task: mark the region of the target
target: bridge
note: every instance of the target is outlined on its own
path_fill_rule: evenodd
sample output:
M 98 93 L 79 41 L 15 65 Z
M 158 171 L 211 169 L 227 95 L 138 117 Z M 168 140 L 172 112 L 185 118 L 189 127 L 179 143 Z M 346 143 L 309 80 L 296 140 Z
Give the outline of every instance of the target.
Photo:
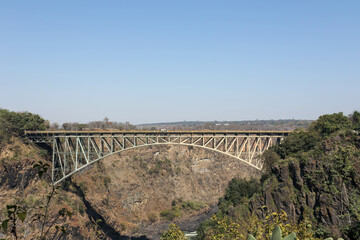
M 259 156 L 272 145 L 280 143 L 292 131 L 26 131 L 25 134 L 33 143 L 46 143 L 52 145 L 52 180 L 54 184 L 57 184 L 74 174 L 84 169 L 90 165 L 102 159 L 123 151 L 147 146 L 170 145 L 178 145 L 198 147 L 221 153 L 235 158 L 254 168 L 261 170 L 263 167 L 263 161 Z

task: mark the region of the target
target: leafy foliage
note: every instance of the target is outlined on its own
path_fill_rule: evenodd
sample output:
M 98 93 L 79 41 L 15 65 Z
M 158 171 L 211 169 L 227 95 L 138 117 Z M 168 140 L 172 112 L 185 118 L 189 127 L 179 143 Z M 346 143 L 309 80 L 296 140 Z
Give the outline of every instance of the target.
M 10 228 L 10 233 L 15 237 L 13 238 L 18 239 L 17 224 L 17 220 L 21 220 L 23 223 L 25 219 L 27 214 L 27 210 L 24 208 L 17 205 L 7 205 L 6 207 L 7 213 L 7 217 L 6 219 L 2 221 L 1 226 L 5 234 L 8 232 L 8 228 Z
M 219 218 L 215 215 L 211 218 L 211 228 L 208 228 L 204 236 L 203 235 L 203 239 L 208 240 L 225 240 L 240 239 L 244 239 L 244 235 L 242 234 L 241 233 L 241 227 L 238 223 L 234 222 L 231 218 L 227 217 Z
M 280 227 L 279 226 L 275 226 L 273 230 L 272 234 L 269 239 L 272 240 L 283 240 L 281 239 L 288 240 L 296 240 L 296 234 L 294 233 L 289 234 L 289 235 L 284 238 L 282 238 L 282 232 Z M 256 240 L 256 238 L 252 235 L 251 234 L 248 236 L 248 240 Z
M 299 130 L 292 133 L 286 138 L 284 140 L 281 144 L 273 146 L 271 150 L 276 153 L 283 159 L 284 159 L 289 156 L 291 156 L 297 153 L 309 151 L 310 150 L 316 146 L 320 139 L 316 132 L 310 132 L 302 130 Z
M 266 151 L 262 156 L 265 161 L 264 172 L 258 194 L 251 194 L 239 189 L 245 188 L 246 183 L 240 184 L 233 180 L 230 184 L 223 198 L 219 200 L 219 211 L 217 215 L 218 220 L 222 220 L 240 225 L 240 233 L 246 236 L 247 232 L 253 234 L 256 239 L 269 239 L 273 228 L 278 224 L 285 235 L 294 232 L 299 239 L 313 240 L 334 236 L 338 237 L 343 236 L 347 239 L 360 239 L 360 146 L 360 112 L 355 112 L 348 117 L 340 113 L 330 114 L 322 116 L 306 130 L 297 130 L 292 133 L 279 144 Z M 216 231 L 218 224 L 211 219 L 203 223 L 199 231 L 199 239 L 208 239 L 210 233 Z M 260 217 L 265 213 L 256 208 L 258 203 L 267 203 L 269 208 L 281 212 L 266 213 L 264 218 Z M 287 221 L 286 213 L 280 210 L 281 205 L 291 216 L 292 221 Z
M 350 119 L 353 125 L 353 129 L 357 131 L 360 131 L 360 112 L 356 111 L 354 111 L 354 112 L 350 117 Z
M 176 218 L 178 218 L 184 213 L 189 212 L 198 211 L 206 207 L 207 205 L 201 202 L 193 201 L 184 201 L 181 199 L 174 199 L 172 202 L 172 208 L 167 210 L 162 211 L 160 214 L 161 218 L 166 219 L 171 221 L 172 220 Z
M 343 129 L 347 129 L 351 128 L 351 122 L 348 117 L 344 116 L 342 112 L 339 113 L 329 114 L 327 114 L 319 117 L 319 118 L 316 122 L 315 121 L 313 126 L 315 130 L 319 132 L 322 136 L 327 136 L 335 132 Z
M 245 203 L 250 198 L 258 191 L 260 186 L 259 182 L 255 179 L 251 178 L 250 180 L 234 178 L 230 181 L 229 185 L 226 190 L 224 197 L 219 199 L 219 207 L 220 211 L 224 213 L 228 212 L 228 210 L 230 206 L 234 206 Z
M 187 239 L 184 234 L 179 228 L 179 227 L 174 224 L 170 224 L 167 231 L 164 232 L 161 236 L 161 240 L 185 240 Z
M 27 112 L 12 112 L 4 109 L 0 109 L 0 150 L 4 143 L 8 142 L 12 136 L 23 136 L 25 130 L 43 130 L 48 129 L 49 123 L 43 119 L 38 115 Z
M 0 129 L 5 132 L 14 133 L 20 135 L 22 135 L 25 130 L 43 130 L 47 129 L 49 125 L 48 122 L 41 118 L 38 114 L 34 114 L 27 112 L 12 112 L 4 109 L 0 109 Z
M 269 211 L 265 211 L 265 214 L 263 218 L 259 217 L 255 214 L 247 217 L 246 220 L 241 223 L 232 217 L 229 216 L 219 217 L 215 215 L 203 225 L 199 230 L 197 239 L 205 239 L 203 240 L 214 239 L 229 240 L 238 239 L 245 240 L 247 235 L 250 240 L 261 239 L 277 239 L 274 235 L 274 230 L 279 234 L 283 233 L 289 237 L 283 239 L 296 239 L 293 237 L 298 235 L 299 239 L 310 240 L 319 240 L 313 237 L 313 231 L 308 223 L 308 220 L 303 220 L 298 225 L 289 223 L 287 215 L 284 211 L 275 212 Z

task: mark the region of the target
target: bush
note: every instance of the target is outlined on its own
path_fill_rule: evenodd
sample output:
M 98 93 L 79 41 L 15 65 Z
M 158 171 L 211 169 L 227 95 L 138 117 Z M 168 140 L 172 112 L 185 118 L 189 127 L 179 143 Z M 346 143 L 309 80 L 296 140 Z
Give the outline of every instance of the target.
M 208 225 L 212 227 L 206 229 L 202 228 L 199 232 L 198 239 L 219 239 L 226 240 L 241 239 L 245 239 L 244 235 L 241 232 L 241 226 L 228 217 L 226 218 L 217 218 L 215 214 L 207 224 Z
M 206 205 L 205 204 L 201 202 L 196 202 L 186 201 L 182 203 L 181 206 L 184 210 L 190 211 L 192 210 L 197 211 L 206 207 Z
M 354 131 L 355 130 L 360 131 L 360 112 L 356 111 L 354 111 L 354 112 L 350 117 L 351 122 L 352 121 Z
M 344 116 L 342 112 L 339 113 L 329 114 L 328 114 L 320 116 L 313 126 L 315 130 L 319 132 L 321 135 L 326 136 L 330 135 L 330 134 L 342 129 L 350 129 L 352 124 L 351 123 L 348 117 Z
M 180 217 L 180 209 L 178 207 L 174 207 L 168 210 L 165 210 L 160 213 L 160 216 L 164 219 L 170 220 L 170 221 L 176 218 Z
M 161 240 L 185 240 L 187 239 L 182 231 L 174 224 L 170 224 L 168 230 L 164 232 L 161 236 Z
M 292 133 L 286 138 L 284 140 L 281 144 L 273 146 L 271 149 L 273 151 L 277 154 L 283 159 L 284 159 L 288 156 L 301 152 L 309 151 L 310 150 L 315 147 L 318 142 L 319 142 L 320 138 L 316 132 L 312 132 L 300 130 L 301 131 L 296 131 Z
M 148 220 L 153 223 L 156 222 L 157 222 L 158 218 L 158 217 L 155 213 L 151 212 L 148 216 Z
M 220 211 L 224 213 L 227 212 L 229 207 L 232 206 L 236 206 L 246 202 L 246 200 L 247 200 L 253 196 L 260 188 L 260 183 L 256 180 L 252 178 L 250 180 L 233 178 L 230 182 L 229 185 L 226 190 L 225 196 L 224 197 L 219 199 L 219 207 Z
M 0 109 L 0 150 L 4 143 L 9 141 L 12 136 L 24 136 L 24 130 L 44 130 L 49 127 L 49 123 L 40 117 L 39 115 L 26 112 L 22 112 L 18 113 L 9 111 L 4 109 Z
M 11 112 L 7 110 L 3 109 L 0 109 L 0 129 L 2 129 L 6 131 L 11 133 L 15 133 L 19 135 L 23 135 L 24 130 L 44 130 L 48 128 L 49 127 L 49 123 L 43 119 L 37 114 L 33 114 L 28 112 Z
M 270 150 L 266 150 L 262 155 L 262 156 L 264 163 L 263 170 L 265 173 L 269 173 L 271 170 L 271 169 L 276 162 L 280 160 L 280 156 L 274 151 Z

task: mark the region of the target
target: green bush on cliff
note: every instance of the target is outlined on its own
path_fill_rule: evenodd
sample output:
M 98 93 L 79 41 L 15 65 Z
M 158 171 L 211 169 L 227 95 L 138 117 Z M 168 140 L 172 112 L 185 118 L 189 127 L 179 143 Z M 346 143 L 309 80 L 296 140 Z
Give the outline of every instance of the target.
M 353 125 L 353 129 L 357 131 L 360 131 L 360 112 L 356 111 L 350 116 L 350 119 Z
M 352 128 L 352 124 L 349 118 L 345 116 L 344 116 L 342 112 L 338 113 L 330 114 L 327 114 L 319 117 L 319 118 L 310 128 L 312 127 L 323 136 L 327 136 L 331 134 L 337 132 L 335 131 L 350 129 Z
M 230 181 L 229 185 L 226 190 L 224 197 L 219 199 L 219 208 L 220 212 L 224 213 L 228 213 L 229 207 L 239 205 L 245 203 L 250 198 L 258 191 L 260 186 L 259 182 L 255 179 L 251 178 L 250 180 L 234 178 Z
M 43 119 L 38 115 L 27 112 L 14 112 L 3 109 L 0 109 L 0 146 L 6 142 L 8 142 L 11 136 L 23 136 L 25 130 L 44 130 L 49 127 L 49 123 Z
M 49 125 L 48 122 L 41 118 L 38 114 L 34 114 L 27 112 L 14 112 L 3 109 L 0 109 L 0 128 L 2 132 L 16 133 L 17 134 L 22 135 L 25 130 L 43 130 L 47 129 Z
M 308 151 L 314 148 L 319 141 L 320 140 L 320 136 L 315 132 L 310 132 L 302 130 L 297 130 L 292 133 L 286 138 L 284 140 L 281 144 L 273 146 L 271 150 L 276 153 L 283 159 L 284 159 L 289 156 L 291 156 L 297 153 L 304 152 Z
M 161 218 L 166 219 L 171 221 L 172 220 L 181 216 L 181 212 L 179 207 L 177 206 L 175 206 L 170 209 L 162 211 L 160 213 Z
M 293 232 L 290 234 L 283 238 L 282 237 L 282 232 L 280 227 L 279 226 L 275 226 L 273 230 L 272 234 L 269 239 L 272 240 L 296 240 L 296 234 Z M 248 236 L 248 240 L 256 240 L 256 238 L 252 235 L 251 234 Z
M 360 112 L 355 112 L 348 117 L 340 113 L 323 115 L 306 130 L 297 130 L 292 133 L 278 145 L 274 146 L 264 153 L 262 157 L 265 159 L 264 172 L 258 194 L 248 194 L 242 190 L 247 183 L 237 184 L 234 179 L 229 185 L 223 198 L 219 200 L 219 211 L 216 217 L 228 219 L 241 226 L 240 232 L 244 234 L 251 216 L 255 215 L 260 220 L 264 213 L 261 209 L 262 204 L 267 204 L 272 211 L 287 210 L 292 228 L 290 232 L 294 231 L 300 239 L 323 239 L 330 236 L 337 237 L 344 236 L 345 239 L 354 240 L 360 239 L 360 190 Z M 207 219 L 199 230 L 200 235 L 199 239 L 210 239 L 208 233 L 214 232 L 217 227 L 215 222 Z M 259 226 L 273 226 L 274 222 L 261 225 L 258 220 L 255 228 L 248 233 L 261 232 Z M 260 236 L 256 238 L 264 239 L 264 235 Z
M 184 213 L 190 213 L 188 212 L 198 211 L 208 206 L 204 203 L 195 201 L 184 201 L 181 199 L 174 199 L 172 202 L 172 208 L 167 210 L 162 211 L 160 214 L 161 218 L 166 219 L 171 221 L 172 220 L 176 218 L 179 218 Z
M 170 224 L 167 231 L 164 232 L 161 236 L 161 240 L 187 240 L 187 239 L 184 234 L 179 228 L 179 227 L 174 224 Z

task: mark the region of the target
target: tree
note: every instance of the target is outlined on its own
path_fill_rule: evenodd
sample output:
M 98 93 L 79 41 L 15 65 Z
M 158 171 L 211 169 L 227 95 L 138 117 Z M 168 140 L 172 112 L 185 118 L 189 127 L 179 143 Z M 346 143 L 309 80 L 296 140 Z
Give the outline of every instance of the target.
M 360 112 L 356 111 L 354 111 L 354 112 L 351 116 L 350 114 L 350 119 L 352 122 L 354 131 L 355 130 L 360 131 Z
M 228 217 L 221 218 L 217 218 L 215 214 L 211 219 L 211 228 L 207 229 L 207 230 L 204 234 L 204 239 L 219 240 L 234 240 L 245 239 L 244 235 L 241 232 L 241 226 Z
M 174 224 L 170 224 L 167 231 L 164 232 L 161 236 L 161 240 L 185 240 L 187 239 L 184 234 L 179 228 L 179 227 Z
M 258 181 L 252 178 L 250 180 L 233 178 L 230 182 L 229 185 L 226 190 L 225 196 L 224 197 L 219 199 L 219 209 L 224 213 L 228 212 L 229 207 L 232 206 L 236 206 L 244 203 L 250 198 L 259 190 L 260 184 Z
M 299 130 L 292 133 L 286 138 L 281 143 L 281 144 L 274 146 L 270 149 L 276 153 L 283 159 L 288 156 L 301 152 L 308 151 L 315 147 L 317 143 L 318 143 L 320 139 L 319 135 L 315 132 L 300 130 Z M 271 156 L 274 157 L 276 156 Z
M 37 114 L 33 114 L 28 112 L 12 112 L 4 109 L 0 109 L 0 129 L 5 130 L 9 133 L 16 134 L 22 136 L 25 130 L 44 130 L 49 128 L 49 123 L 43 119 Z
M 350 129 L 352 124 L 351 123 L 348 117 L 344 116 L 342 112 L 338 112 L 340 113 L 328 114 L 320 116 L 313 126 L 315 130 L 319 132 L 322 136 L 326 136 L 330 135 L 330 134 L 342 129 Z

